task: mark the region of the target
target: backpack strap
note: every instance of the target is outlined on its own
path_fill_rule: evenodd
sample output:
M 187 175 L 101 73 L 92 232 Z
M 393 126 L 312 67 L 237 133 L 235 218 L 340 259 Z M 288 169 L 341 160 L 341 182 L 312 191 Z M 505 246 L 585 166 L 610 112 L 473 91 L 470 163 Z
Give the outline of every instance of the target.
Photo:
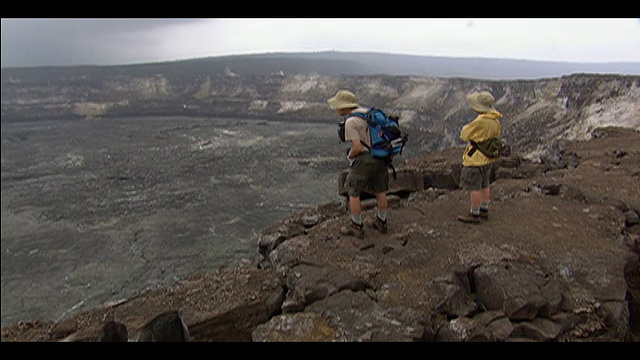
M 396 180 L 397 178 L 397 176 L 395 168 L 392 163 L 393 162 L 388 162 L 388 167 L 391 168 L 393 176 L 393 179 Z
M 365 113 L 359 112 L 353 112 L 345 116 L 345 120 L 349 118 L 350 117 L 354 116 L 359 117 L 367 121 L 367 115 Z
M 470 143 L 472 146 L 471 150 L 469 151 L 467 155 L 470 157 L 473 156 L 473 155 L 478 149 L 477 143 L 473 141 L 470 141 Z

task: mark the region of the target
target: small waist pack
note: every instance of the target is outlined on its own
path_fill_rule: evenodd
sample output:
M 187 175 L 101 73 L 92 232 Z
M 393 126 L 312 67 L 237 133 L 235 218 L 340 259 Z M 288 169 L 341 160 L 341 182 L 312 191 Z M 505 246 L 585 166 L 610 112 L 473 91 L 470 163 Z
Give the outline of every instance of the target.
M 498 137 L 495 137 L 482 142 L 478 142 L 470 141 L 472 148 L 467 155 L 472 156 L 477 149 L 487 157 L 493 159 L 497 159 L 501 157 L 511 156 L 511 149 L 509 145 L 502 139 Z

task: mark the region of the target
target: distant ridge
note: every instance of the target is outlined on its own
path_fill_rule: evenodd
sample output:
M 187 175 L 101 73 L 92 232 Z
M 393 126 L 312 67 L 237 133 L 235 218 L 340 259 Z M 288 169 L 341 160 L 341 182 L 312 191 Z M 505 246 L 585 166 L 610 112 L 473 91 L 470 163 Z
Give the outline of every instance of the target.
M 528 79 L 556 77 L 578 73 L 588 73 L 634 75 L 640 75 L 640 62 L 584 63 L 554 62 L 489 58 L 470 58 L 405 55 L 381 53 L 351 52 L 322 52 L 318 53 L 299 53 L 289 54 L 279 53 L 259 55 L 266 59 L 274 59 L 290 60 L 297 59 L 307 61 L 326 61 L 327 70 L 326 74 L 336 75 L 340 74 L 357 75 L 412 75 L 430 77 L 461 77 L 487 79 Z
M 191 77 L 195 76 L 231 73 L 243 76 L 255 75 L 316 73 L 322 75 L 381 75 L 404 76 L 441 77 L 449 78 L 456 77 L 495 80 L 505 80 L 551 78 L 580 73 L 632 75 L 640 75 L 640 62 L 579 63 L 520 60 L 489 58 L 468 58 L 408 55 L 366 52 L 328 52 L 270 53 L 209 57 L 165 62 L 110 66 L 35 67 L 31 68 L 3 68 L 2 73 L 18 71 L 22 73 L 32 71 L 42 73 L 38 70 L 55 68 L 57 75 L 66 70 L 72 72 L 79 69 L 97 68 L 110 73 L 124 72 L 130 76 L 162 73 L 166 75 Z

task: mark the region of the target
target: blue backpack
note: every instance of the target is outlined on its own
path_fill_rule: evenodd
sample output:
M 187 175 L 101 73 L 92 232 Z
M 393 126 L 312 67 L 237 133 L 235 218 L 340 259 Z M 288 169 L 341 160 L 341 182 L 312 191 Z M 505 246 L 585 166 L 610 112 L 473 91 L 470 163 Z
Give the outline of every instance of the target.
M 393 171 L 393 178 L 396 179 L 396 172 L 391 162 L 395 155 L 401 155 L 404 147 L 408 139 L 408 134 L 402 132 L 399 126 L 399 118 L 386 115 L 381 109 L 371 108 L 366 113 L 356 112 L 350 113 L 339 125 L 338 135 L 343 143 L 345 141 L 344 132 L 344 125 L 347 117 L 355 116 L 359 117 L 367 121 L 371 142 L 370 148 L 366 143 L 360 141 L 364 146 L 368 148 L 373 157 L 387 160 L 389 166 Z
M 401 155 L 404 147 L 408 139 L 408 135 L 402 132 L 399 126 L 398 117 L 388 116 L 381 109 L 371 108 L 368 112 L 364 113 L 356 112 L 350 114 L 349 116 L 357 116 L 367 121 L 369 128 L 369 132 L 371 140 L 371 148 L 363 142 L 361 143 L 369 149 L 373 157 L 384 159 L 390 159 L 396 155 Z

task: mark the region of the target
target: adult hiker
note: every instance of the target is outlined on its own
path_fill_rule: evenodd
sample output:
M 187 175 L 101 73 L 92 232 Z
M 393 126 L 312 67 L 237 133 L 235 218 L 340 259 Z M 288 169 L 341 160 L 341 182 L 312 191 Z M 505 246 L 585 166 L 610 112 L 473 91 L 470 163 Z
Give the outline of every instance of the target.
M 488 219 L 491 196 L 490 189 L 490 177 L 493 164 L 498 158 L 489 157 L 479 151 L 476 144 L 500 136 L 501 128 L 500 119 L 503 115 L 494 108 L 494 96 L 489 91 L 480 91 L 468 95 L 467 102 L 478 114 L 476 118 L 461 129 L 460 138 L 468 144 L 464 151 L 462 159 L 462 167 L 460 179 L 460 187 L 470 192 L 471 207 L 469 212 L 458 216 L 458 220 L 467 223 L 479 223 L 481 219 Z
M 341 234 L 364 238 L 364 224 L 362 216 L 361 194 L 366 191 L 374 194 L 376 198 L 377 217 L 371 224 L 373 228 L 382 233 L 387 233 L 387 223 L 388 201 L 386 193 L 389 185 L 389 175 L 387 161 L 372 157 L 368 149 L 371 145 L 367 121 L 351 114 L 355 112 L 367 112 L 368 108 L 359 106 L 356 101 L 356 95 L 348 90 L 339 90 L 334 97 L 328 99 L 329 106 L 345 119 L 345 140 L 352 144 L 347 153 L 347 158 L 349 162 L 349 170 L 345 181 L 347 187 L 349 199 L 350 224 L 341 228 Z

